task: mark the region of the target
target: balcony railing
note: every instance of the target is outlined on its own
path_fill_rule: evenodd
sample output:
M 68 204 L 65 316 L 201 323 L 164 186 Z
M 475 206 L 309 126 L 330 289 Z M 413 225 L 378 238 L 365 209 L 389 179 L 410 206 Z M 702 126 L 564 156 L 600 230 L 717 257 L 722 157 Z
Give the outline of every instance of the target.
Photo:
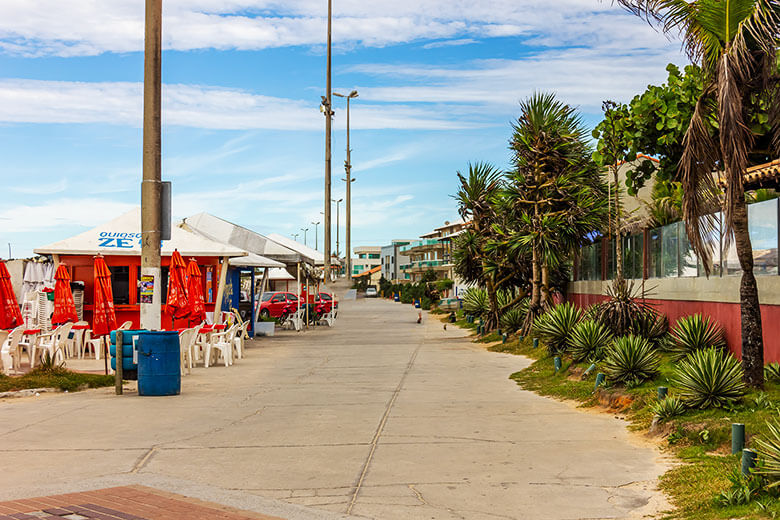
M 400 270 L 406 270 L 424 268 L 430 268 L 444 265 L 445 264 L 444 260 L 424 260 L 422 261 L 414 261 L 410 263 L 400 265 Z
M 403 253 L 412 249 L 425 246 L 442 245 L 442 243 L 437 239 L 426 239 L 424 240 L 420 240 L 412 242 L 407 245 L 401 247 L 399 252 Z

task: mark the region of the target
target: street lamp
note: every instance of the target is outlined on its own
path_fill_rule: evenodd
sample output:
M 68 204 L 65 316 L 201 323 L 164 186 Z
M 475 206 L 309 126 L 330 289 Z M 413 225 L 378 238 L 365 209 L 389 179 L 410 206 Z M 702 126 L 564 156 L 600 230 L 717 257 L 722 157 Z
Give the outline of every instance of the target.
M 346 178 L 341 180 L 346 181 L 346 244 L 347 274 L 351 275 L 351 183 L 355 181 L 351 177 L 351 166 L 350 131 L 350 100 L 359 96 L 357 90 L 354 90 L 347 95 L 336 93 L 332 93 L 338 97 L 346 98 L 347 102 L 347 132 L 346 159 L 345 164 Z
M 315 250 L 318 250 L 318 227 L 317 227 L 320 223 L 320 221 L 316 221 L 318 222 L 311 222 L 311 224 L 315 226 Z
M 332 0 L 328 0 L 327 37 L 326 85 L 326 95 L 322 97 L 322 104 L 321 109 L 325 117 L 325 175 L 324 208 L 325 212 L 324 219 L 324 246 L 325 252 L 324 273 L 324 280 L 330 281 L 331 227 L 331 213 L 330 209 L 331 191 L 331 136 L 332 117 L 334 113 L 332 109 L 332 87 L 331 83 L 332 69 Z
M 306 240 L 307 235 L 306 234 L 308 230 L 308 228 L 301 228 L 301 232 L 302 230 L 304 234 L 304 245 L 307 245 L 307 238 Z
M 295 239 L 293 240 L 297 241 L 297 237 L 299 236 L 299 233 L 291 233 L 291 236 Z

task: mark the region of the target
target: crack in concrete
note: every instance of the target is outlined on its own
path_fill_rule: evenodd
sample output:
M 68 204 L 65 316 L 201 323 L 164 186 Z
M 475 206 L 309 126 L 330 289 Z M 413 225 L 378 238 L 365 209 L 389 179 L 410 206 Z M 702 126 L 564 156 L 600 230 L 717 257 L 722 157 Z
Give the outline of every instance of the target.
M 408 484 L 408 488 L 413 492 L 415 496 L 422 504 L 427 505 L 428 505 L 421 492 L 415 488 L 414 484 Z
M 153 457 L 157 450 L 157 446 L 153 446 L 143 455 L 141 457 L 132 468 L 129 473 L 136 474 L 147 465 L 151 458 Z

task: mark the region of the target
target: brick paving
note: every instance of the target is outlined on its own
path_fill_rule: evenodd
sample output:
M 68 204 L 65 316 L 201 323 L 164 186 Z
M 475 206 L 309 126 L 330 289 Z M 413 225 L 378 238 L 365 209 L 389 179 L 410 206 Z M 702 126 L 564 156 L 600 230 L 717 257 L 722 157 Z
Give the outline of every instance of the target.
M 82 492 L 51 496 L 0 502 L 0 520 L 207 520 L 284 520 L 279 518 L 235 509 L 143 486 L 125 486 Z

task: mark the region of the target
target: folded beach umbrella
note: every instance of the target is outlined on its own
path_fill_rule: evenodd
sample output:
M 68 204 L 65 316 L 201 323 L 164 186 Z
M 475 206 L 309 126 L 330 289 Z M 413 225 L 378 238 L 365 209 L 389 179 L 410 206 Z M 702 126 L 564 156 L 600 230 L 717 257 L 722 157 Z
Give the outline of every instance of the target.
M 168 312 L 173 319 L 185 318 L 190 314 L 190 308 L 188 302 L 187 289 L 185 280 L 187 267 L 181 255 L 178 250 L 174 250 L 171 259 L 169 270 L 167 294 L 167 298 L 166 303 Z
M 55 274 L 54 305 L 54 310 L 51 320 L 53 324 L 59 324 L 78 321 L 74 299 L 70 285 L 71 277 L 66 265 L 61 263 L 58 267 Z
M 92 331 L 93 336 L 103 336 L 118 328 L 114 309 L 113 294 L 111 280 L 111 274 L 102 256 L 96 256 L 94 266 L 94 305 Z
M 205 307 L 201 272 L 195 259 L 191 258 L 187 266 L 186 275 L 187 273 L 187 283 L 188 297 L 190 309 L 190 321 L 200 323 L 206 319 Z
M 20 325 L 24 322 L 21 313 L 11 282 L 11 278 L 4 261 L 0 261 L 0 329 L 9 329 Z

